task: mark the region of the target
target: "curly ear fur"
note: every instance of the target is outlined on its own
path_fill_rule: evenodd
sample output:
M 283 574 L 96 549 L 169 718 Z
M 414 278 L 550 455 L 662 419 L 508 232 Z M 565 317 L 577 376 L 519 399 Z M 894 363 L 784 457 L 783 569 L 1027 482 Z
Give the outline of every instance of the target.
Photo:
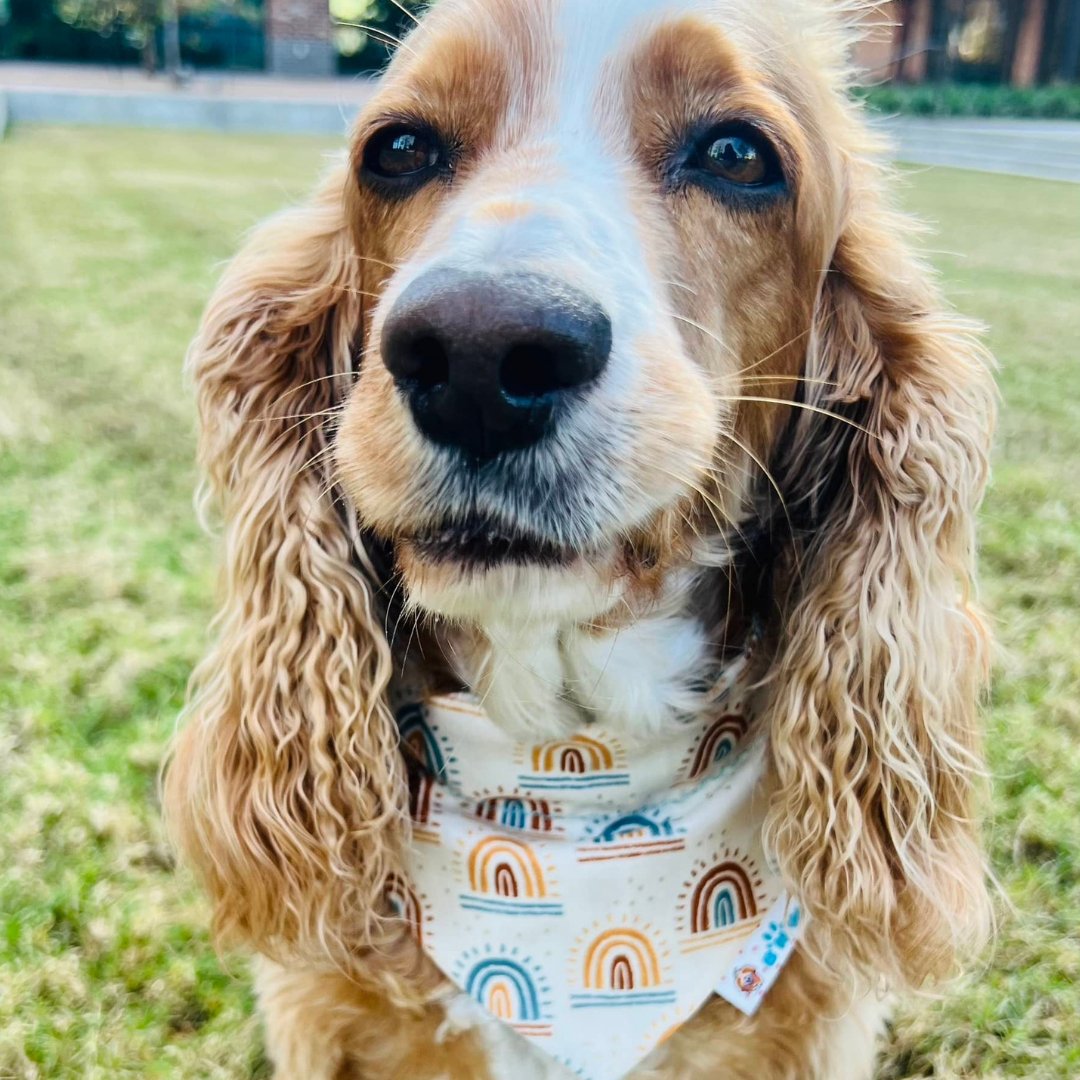
M 166 813 L 179 846 L 210 892 L 219 940 L 244 942 L 273 957 L 319 958 L 347 966 L 371 935 L 387 875 L 396 867 L 403 788 L 395 728 L 384 695 L 392 664 L 364 566 L 364 556 L 337 514 L 317 460 L 326 447 L 324 418 L 335 402 L 333 373 L 346 372 L 363 313 L 358 260 L 344 219 L 341 172 L 337 170 L 307 207 L 285 213 L 257 230 L 226 272 L 210 303 L 189 358 L 200 412 L 200 463 L 224 516 L 223 604 L 215 623 L 216 641 L 194 676 L 188 720 L 177 741 L 165 776 Z
M 877 177 L 868 172 L 850 191 L 851 208 L 822 291 L 807 371 L 829 386 L 813 403 L 843 414 L 859 427 L 801 412 L 779 466 L 782 488 L 805 498 L 798 514 L 809 526 L 795 548 L 782 614 L 773 685 L 773 755 L 779 784 L 766 826 L 766 838 L 815 923 L 814 939 L 828 964 L 849 962 L 910 984 L 951 971 L 959 951 L 981 943 L 990 921 L 975 807 L 982 767 L 976 710 L 987 667 L 988 634 L 972 601 L 975 514 L 986 483 L 988 447 L 996 405 L 988 360 L 971 326 L 945 310 L 929 270 L 903 244 L 913 222 L 880 205 Z

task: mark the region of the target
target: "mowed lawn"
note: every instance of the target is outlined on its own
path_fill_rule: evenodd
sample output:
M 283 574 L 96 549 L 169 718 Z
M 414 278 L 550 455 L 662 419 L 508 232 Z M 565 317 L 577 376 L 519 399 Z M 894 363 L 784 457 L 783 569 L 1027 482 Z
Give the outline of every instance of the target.
M 220 263 L 256 219 L 304 194 L 333 148 L 315 140 L 55 129 L 15 129 L 0 150 L 0 1078 L 266 1077 L 243 958 L 220 963 L 207 943 L 205 912 L 187 879 L 176 875 L 158 822 L 155 776 L 211 611 L 213 546 L 193 522 L 192 409 L 180 362 Z M 882 1067 L 884 1077 L 1076 1077 L 1080 1065 L 1080 187 L 935 170 L 909 174 L 904 198 L 939 229 L 930 244 L 956 304 L 991 324 L 1005 402 L 994 483 L 983 521 L 984 596 L 998 623 L 1001 649 L 988 723 L 995 796 L 987 831 L 1004 897 L 998 947 L 958 991 L 905 1004 Z

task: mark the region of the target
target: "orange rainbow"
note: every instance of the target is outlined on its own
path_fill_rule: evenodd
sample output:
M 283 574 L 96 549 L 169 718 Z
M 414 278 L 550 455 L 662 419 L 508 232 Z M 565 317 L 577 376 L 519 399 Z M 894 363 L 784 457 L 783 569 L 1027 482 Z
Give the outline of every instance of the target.
M 624 991 L 645 989 L 661 985 L 662 977 L 659 958 L 647 936 L 638 929 L 630 927 L 620 927 L 602 932 L 590 945 L 584 957 L 584 984 L 587 989 Z
M 575 735 L 569 740 L 547 743 L 532 748 L 531 763 L 534 771 L 547 773 L 556 772 L 579 773 L 606 771 L 614 768 L 614 756 L 610 748 L 597 740 L 581 735 Z
M 504 983 L 500 982 L 492 985 L 489 990 L 487 1008 L 494 1016 L 506 1022 L 515 1018 L 514 1007 L 509 987 Z
M 476 844 L 469 854 L 468 865 L 470 888 L 476 893 L 518 898 L 541 899 L 548 895 L 543 870 L 535 853 L 529 845 L 510 837 L 488 837 Z

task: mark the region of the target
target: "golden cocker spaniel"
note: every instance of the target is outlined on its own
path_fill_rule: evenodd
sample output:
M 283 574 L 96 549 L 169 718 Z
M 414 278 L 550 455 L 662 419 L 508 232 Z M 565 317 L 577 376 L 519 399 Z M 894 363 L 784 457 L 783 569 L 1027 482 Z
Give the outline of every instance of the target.
M 971 326 L 948 310 L 926 266 L 908 247 L 913 223 L 893 208 L 874 139 L 847 89 L 855 7 L 831 0 L 440 0 L 407 37 L 355 126 L 348 161 L 331 171 L 309 203 L 259 227 L 222 278 L 190 355 L 201 420 L 200 460 L 224 521 L 223 604 L 166 777 L 166 811 L 176 840 L 212 899 L 219 938 L 257 953 L 260 1001 L 277 1076 L 294 1080 L 571 1077 L 535 1040 L 472 1005 L 387 897 L 410 878 L 410 779 L 393 701 L 405 682 L 427 694 L 469 689 L 495 724 L 516 739 L 570 737 L 599 725 L 625 740 L 673 737 L 712 703 L 711 683 L 748 640 L 767 751 L 760 838 L 770 866 L 807 915 L 804 939 L 752 1017 L 716 996 L 672 1026 L 629 1074 L 634 1077 L 870 1078 L 889 992 L 948 975 L 979 946 L 990 918 L 976 818 L 981 762 L 976 705 L 986 670 L 987 632 L 973 603 L 974 516 L 984 488 L 994 409 L 990 364 Z

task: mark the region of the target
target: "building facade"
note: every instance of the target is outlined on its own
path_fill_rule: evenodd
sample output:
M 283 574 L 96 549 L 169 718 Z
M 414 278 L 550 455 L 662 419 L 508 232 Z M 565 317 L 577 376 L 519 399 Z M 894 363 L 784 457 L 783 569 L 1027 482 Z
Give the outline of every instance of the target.
M 265 0 L 264 26 L 266 45 L 266 66 L 269 71 L 285 75 L 326 77 L 336 74 L 337 60 L 328 0 Z
M 913 83 L 949 80 L 990 83 L 1008 83 L 1023 87 L 1056 82 L 1076 82 L 1080 76 L 1080 0 L 890 0 L 866 16 L 866 34 L 856 57 L 870 83 L 893 81 Z

